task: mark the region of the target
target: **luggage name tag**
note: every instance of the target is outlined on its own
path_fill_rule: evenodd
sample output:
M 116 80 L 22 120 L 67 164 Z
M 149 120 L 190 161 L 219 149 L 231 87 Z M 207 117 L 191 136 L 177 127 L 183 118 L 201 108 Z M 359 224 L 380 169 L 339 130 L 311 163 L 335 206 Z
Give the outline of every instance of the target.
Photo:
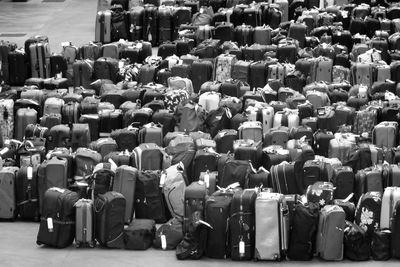
M 53 232 L 53 220 L 50 216 L 48 219 L 47 217 L 47 225 L 49 232 Z
M 245 242 L 241 240 L 239 243 L 239 253 L 241 257 L 243 257 L 245 253 Z
M 161 248 L 164 250 L 166 250 L 167 247 L 166 236 L 163 234 L 160 235 L 161 243 Z
M 28 166 L 30 167 L 27 167 L 27 178 L 28 180 L 32 180 L 33 175 L 33 171 L 32 166 Z
M 62 77 L 62 72 L 58 73 L 57 73 L 55 77 L 55 79 L 61 79 Z
M 61 45 L 63 48 L 69 46 L 71 46 L 71 42 L 62 42 Z
M 160 179 L 160 183 L 159 186 L 162 187 L 164 186 L 166 178 L 166 174 L 164 171 L 161 175 Z
M 124 67 L 124 61 L 120 60 L 118 63 L 118 68 L 120 69 Z
M 210 185 L 210 181 L 209 183 L 210 177 L 208 173 L 207 172 L 204 176 L 204 181 L 206 185 L 207 190 L 208 189 Z

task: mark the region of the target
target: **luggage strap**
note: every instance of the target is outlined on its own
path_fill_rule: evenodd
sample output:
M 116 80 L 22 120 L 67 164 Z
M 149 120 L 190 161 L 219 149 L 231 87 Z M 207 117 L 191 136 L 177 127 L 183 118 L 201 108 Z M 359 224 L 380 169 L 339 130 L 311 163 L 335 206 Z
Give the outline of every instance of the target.
M 30 200 L 26 200 L 18 203 L 17 206 L 21 206 L 32 202 L 38 202 L 38 199 L 28 199 Z
M 53 223 L 63 225 L 74 225 L 75 223 L 75 221 L 66 221 L 54 220 L 53 218 Z M 41 218 L 41 221 L 46 221 L 47 223 L 47 217 L 46 219 L 43 215 Z

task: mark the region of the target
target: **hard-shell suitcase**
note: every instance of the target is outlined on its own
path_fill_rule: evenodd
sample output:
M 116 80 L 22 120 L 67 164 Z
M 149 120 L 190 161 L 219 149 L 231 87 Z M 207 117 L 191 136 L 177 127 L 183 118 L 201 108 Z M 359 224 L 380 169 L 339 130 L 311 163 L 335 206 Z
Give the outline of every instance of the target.
M 116 169 L 116 172 L 113 183 L 113 191 L 121 193 L 125 197 L 126 201 L 125 216 L 125 223 L 129 223 L 132 219 L 134 211 L 136 181 L 138 174 L 138 172 L 136 168 L 125 165 L 122 165 Z
M 255 239 L 255 202 L 257 195 L 256 189 L 246 189 L 244 190 L 235 192 L 232 200 L 229 223 L 229 247 L 231 251 L 231 256 L 232 260 L 248 260 L 252 259 L 254 255 Z
M 270 170 L 271 174 L 272 186 L 275 192 L 277 192 L 283 194 L 295 194 L 299 192 L 296 179 L 294 164 L 286 162 L 285 162 L 280 163 L 280 164 L 272 166 Z
M 90 88 L 90 85 L 92 81 L 94 68 L 93 70 L 93 67 L 94 63 L 92 60 L 88 59 L 82 59 L 84 60 L 79 60 L 74 62 L 72 67 L 73 71 L 73 84 L 76 88 L 77 87 L 81 86 L 85 88 Z
M 391 228 L 391 226 L 393 218 L 393 214 L 396 203 L 400 200 L 400 188 L 396 187 L 389 187 L 385 188 L 384 193 L 382 199 L 382 204 L 380 218 L 380 228 L 382 229 Z
M 52 187 L 45 192 L 43 202 L 44 204 L 41 213 L 41 219 L 36 243 L 39 245 L 45 245 L 58 248 L 64 248 L 72 244 L 74 237 L 76 217 L 75 216 L 75 204 L 79 199 L 78 194 L 67 189 Z
M 254 258 L 258 260 L 280 260 L 285 257 L 285 254 L 288 247 L 289 227 L 288 207 L 285 199 L 283 195 L 277 193 L 259 192 L 255 201 L 255 253 Z M 274 217 L 269 215 L 274 214 Z
M 345 224 L 345 213 L 341 207 L 334 205 L 328 205 L 323 207 L 320 214 L 318 229 L 316 249 L 317 252 L 322 259 L 332 261 L 336 260 L 337 261 L 343 259 L 343 240 Z
M 4 167 L 0 172 L 0 199 L 1 197 L 0 206 L 0 219 L 15 219 L 18 211 L 17 207 L 16 186 L 16 179 L 18 168 L 16 167 Z
M 37 124 L 37 111 L 33 109 L 27 108 L 21 108 L 16 111 L 15 124 L 14 134 L 14 138 L 18 140 L 22 140 L 24 136 L 26 126 L 30 124 Z
M 49 44 L 47 43 L 35 43 L 37 44 L 32 44 L 29 46 L 30 54 L 30 60 L 32 77 L 41 78 L 49 78 L 50 76 L 50 51 Z
M 110 43 L 111 41 L 111 19 L 112 13 L 109 9 L 105 11 L 99 11 L 96 16 L 95 39 L 96 42 L 106 43 Z
M 99 194 L 94 203 L 95 219 L 96 226 L 95 229 L 95 236 L 100 245 L 105 247 L 112 248 L 124 248 L 123 232 L 124 228 L 125 200 L 123 195 L 119 193 L 110 191 L 104 194 Z
M 75 212 L 76 212 L 75 216 L 76 220 L 75 229 L 75 243 L 76 247 L 88 246 L 93 247 L 95 246 L 94 235 L 95 230 L 94 225 L 94 217 L 93 201 L 88 199 L 79 199 L 75 204 Z

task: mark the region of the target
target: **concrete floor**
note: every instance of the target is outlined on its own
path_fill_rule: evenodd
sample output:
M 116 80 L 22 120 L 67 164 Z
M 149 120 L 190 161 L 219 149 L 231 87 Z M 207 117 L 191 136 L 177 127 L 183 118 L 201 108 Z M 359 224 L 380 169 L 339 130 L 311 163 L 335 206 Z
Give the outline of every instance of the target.
M 399 261 L 381 262 L 367 262 L 355 263 L 347 261 L 334 263 L 324 262 L 317 259 L 311 262 L 283 262 L 279 263 L 271 262 L 233 262 L 229 260 L 212 260 L 205 258 L 200 261 L 176 261 L 175 251 L 157 251 L 153 249 L 146 251 L 132 251 L 96 249 L 77 249 L 72 246 L 63 250 L 40 247 L 36 245 L 36 237 L 38 229 L 38 223 L 16 222 L 0 222 L 0 266 L 55 266 L 60 267 L 65 266 L 69 267 L 74 266 L 150 266 L 154 267 L 163 266 L 199 266 L 203 267 L 214 266 L 261 266 L 267 264 L 278 266 L 305 266 L 309 265 L 318 266 L 341 265 L 364 266 L 399 266 Z M 22 47 L 24 42 L 29 36 L 37 34 L 46 34 L 49 38 L 52 52 L 61 52 L 61 42 L 69 41 L 78 46 L 88 42 L 94 39 L 94 27 L 97 4 L 97 0 L 67 0 L 60 2 L 46 2 L 49 0 L 28 0 L 28 2 L 12 2 L 8 0 L 0 0 L 0 39 L 13 41 Z M 18 37 L 3 36 L 5 34 L 14 34 L 20 33 L 26 34 Z M 109 0 L 99 0 L 103 3 Z

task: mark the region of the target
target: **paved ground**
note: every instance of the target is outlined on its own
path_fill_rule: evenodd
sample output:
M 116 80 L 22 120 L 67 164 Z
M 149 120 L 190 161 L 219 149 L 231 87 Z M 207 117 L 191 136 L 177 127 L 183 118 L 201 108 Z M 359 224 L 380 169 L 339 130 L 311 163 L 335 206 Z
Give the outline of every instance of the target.
M 216 266 L 263 266 L 267 264 L 275 266 L 337 266 L 341 265 L 364 266 L 399 266 L 399 261 L 381 262 L 367 262 L 355 263 L 347 261 L 331 263 L 321 261 L 317 259 L 311 262 L 283 262 L 279 263 L 271 262 L 233 262 L 229 260 L 212 260 L 204 258 L 200 261 L 181 262 L 176 260 L 174 251 L 158 251 L 151 249 L 147 251 L 132 251 L 96 249 L 78 249 L 71 247 L 63 250 L 38 247 L 35 242 L 38 229 L 38 223 L 16 222 L 0 222 L 0 266 L 55 266 L 59 267 L 64 266 L 68 267 L 75 266 L 131 266 L 137 267 L 180 266 L 197 266 L 201 267 Z M 14 3 L 8 0 L 0 0 L 0 39 L 15 41 L 20 47 L 29 36 L 37 34 L 46 34 L 49 38 L 52 52 L 61 52 L 61 42 L 70 41 L 76 45 L 84 44 L 94 39 L 94 27 L 97 4 L 97 0 L 30 0 L 26 2 Z M 99 0 L 104 2 L 109 0 Z

